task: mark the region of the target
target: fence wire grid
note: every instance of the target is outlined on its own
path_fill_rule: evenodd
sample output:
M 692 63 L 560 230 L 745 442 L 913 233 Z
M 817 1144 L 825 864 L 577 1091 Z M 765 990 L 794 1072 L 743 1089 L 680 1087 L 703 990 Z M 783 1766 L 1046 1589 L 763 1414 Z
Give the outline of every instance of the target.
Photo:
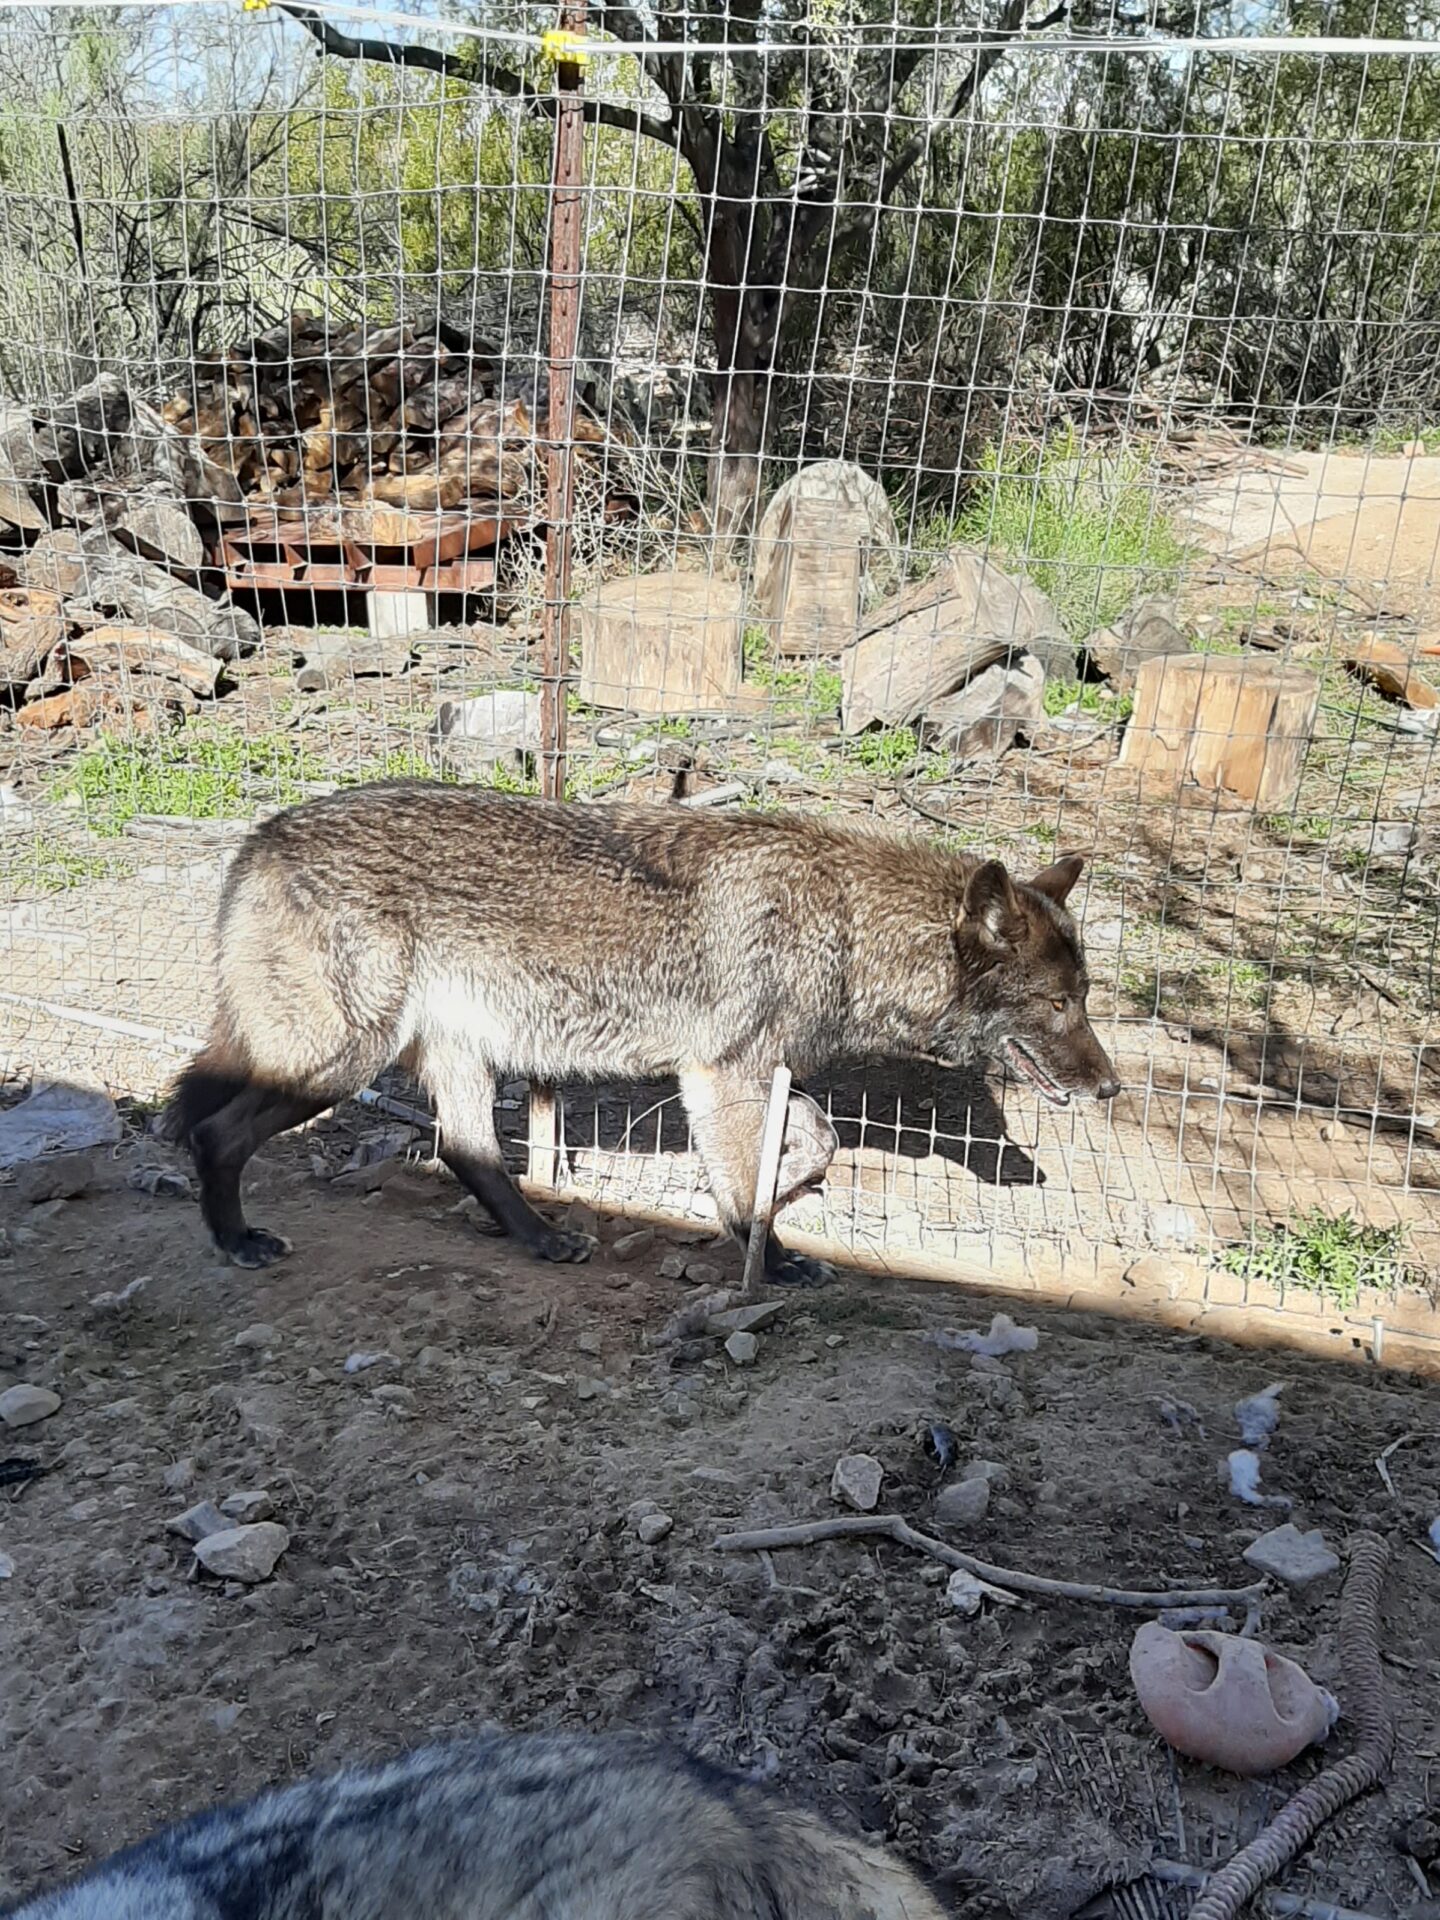
M 843 1142 L 823 1193 L 791 1210 L 798 1229 L 896 1267 L 1120 1270 L 1151 1251 L 1150 1285 L 1378 1321 L 1400 1300 L 1423 1332 L 1440 1251 L 1435 1035 L 1440 592 L 1440 42 L 1396 4 L 1145 10 L 1009 0 L 972 9 L 813 1 L 812 6 L 493 11 L 468 22 L 303 6 L 0 9 L 0 623 L 5 1066 L 10 1083 L 88 1077 L 149 1100 L 208 1019 L 213 911 L 226 853 L 257 813 L 342 783 L 402 773 L 610 800 L 866 816 L 1032 872 L 1071 847 L 1090 856 L 1077 899 L 1093 979 L 1092 1014 L 1125 1084 L 1114 1106 L 1053 1110 L 998 1074 L 856 1064 L 816 1089 Z M 673 1087 L 571 1087 L 531 1139 L 525 1086 L 501 1099 L 509 1142 L 563 1188 L 618 1206 L 705 1215 L 704 1184 Z M 338 1170 L 346 1134 L 311 1143 L 318 1172 Z

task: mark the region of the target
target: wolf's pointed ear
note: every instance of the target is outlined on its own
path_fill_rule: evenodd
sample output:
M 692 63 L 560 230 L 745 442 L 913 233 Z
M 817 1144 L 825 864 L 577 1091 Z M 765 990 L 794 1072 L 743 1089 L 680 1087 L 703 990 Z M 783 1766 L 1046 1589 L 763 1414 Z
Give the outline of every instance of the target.
M 1009 873 L 1000 861 L 990 860 L 981 865 L 970 878 L 965 891 L 961 925 L 974 927 L 988 944 L 1003 945 L 1015 936 L 1023 924 L 1022 911 Z
M 1028 883 L 1030 887 L 1044 895 L 1058 906 L 1063 906 L 1078 880 L 1084 868 L 1084 856 L 1074 852 L 1064 856 L 1034 876 Z

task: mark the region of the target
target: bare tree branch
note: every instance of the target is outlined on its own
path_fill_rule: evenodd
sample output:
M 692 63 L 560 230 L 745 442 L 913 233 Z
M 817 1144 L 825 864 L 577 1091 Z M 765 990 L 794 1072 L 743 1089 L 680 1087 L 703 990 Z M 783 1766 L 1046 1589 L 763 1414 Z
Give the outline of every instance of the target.
M 510 69 L 484 65 L 478 53 L 468 48 L 458 53 L 447 53 L 429 46 L 351 35 L 305 6 L 281 0 L 283 10 L 305 27 L 324 52 L 341 59 L 416 68 L 484 86 L 521 103 L 530 112 L 552 119 L 557 111 L 556 100 Z M 586 124 L 604 126 L 647 138 L 672 148 L 678 145 L 677 125 L 611 101 L 587 98 L 582 108 Z

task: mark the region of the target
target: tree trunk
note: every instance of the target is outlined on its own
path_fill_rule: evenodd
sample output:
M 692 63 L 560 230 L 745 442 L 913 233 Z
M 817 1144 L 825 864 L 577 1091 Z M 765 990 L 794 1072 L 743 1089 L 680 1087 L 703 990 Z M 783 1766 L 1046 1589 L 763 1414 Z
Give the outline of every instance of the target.
M 737 156 L 733 149 L 725 157 L 727 178 L 709 203 L 707 273 L 714 320 L 715 370 L 712 382 L 712 428 L 707 504 L 716 538 L 727 542 L 745 536 L 757 518 L 771 376 L 778 341 L 780 301 L 754 279 L 763 256 L 760 218 L 753 183 L 757 168 L 754 156 Z

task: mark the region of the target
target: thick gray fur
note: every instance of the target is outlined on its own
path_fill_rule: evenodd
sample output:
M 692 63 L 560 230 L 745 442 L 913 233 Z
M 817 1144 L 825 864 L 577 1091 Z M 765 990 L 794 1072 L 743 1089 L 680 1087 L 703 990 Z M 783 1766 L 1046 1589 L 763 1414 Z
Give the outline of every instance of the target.
M 425 1749 L 388 1765 L 308 1781 L 200 1815 L 113 1857 L 66 1887 L 10 1911 L 10 1920 L 942 1920 L 941 1909 L 909 1871 L 878 1849 L 853 1842 L 736 1777 L 648 1741 L 627 1737 L 503 1736 Z
M 444 1158 L 501 1223 L 544 1259 L 583 1259 L 590 1244 L 540 1219 L 504 1170 L 492 1107 L 499 1079 L 516 1075 L 550 1083 L 677 1076 L 723 1226 L 742 1236 L 752 1215 L 763 1117 L 773 1068 L 785 1063 L 800 1080 L 843 1058 L 934 1056 L 953 1063 L 991 1052 L 1053 1100 L 1114 1094 L 1114 1071 L 1088 1022 L 1083 951 L 1065 901 L 1083 865 L 1070 855 L 1020 885 L 997 863 L 853 824 L 794 814 L 715 817 L 676 806 L 568 805 L 426 782 L 389 782 L 326 796 L 270 818 L 240 848 L 227 879 L 219 919 L 217 1006 L 209 1046 L 180 1080 L 169 1123 L 196 1155 L 205 1216 L 218 1245 L 240 1265 L 263 1266 L 289 1249 L 281 1238 L 246 1224 L 240 1204 L 240 1171 L 262 1141 L 355 1093 L 397 1060 L 418 1073 L 437 1102 Z M 811 1101 L 796 1097 L 781 1199 L 823 1176 L 836 1136 Z M 805 1279 L 805 1264 L 771 1244 L 771 1277 Z

